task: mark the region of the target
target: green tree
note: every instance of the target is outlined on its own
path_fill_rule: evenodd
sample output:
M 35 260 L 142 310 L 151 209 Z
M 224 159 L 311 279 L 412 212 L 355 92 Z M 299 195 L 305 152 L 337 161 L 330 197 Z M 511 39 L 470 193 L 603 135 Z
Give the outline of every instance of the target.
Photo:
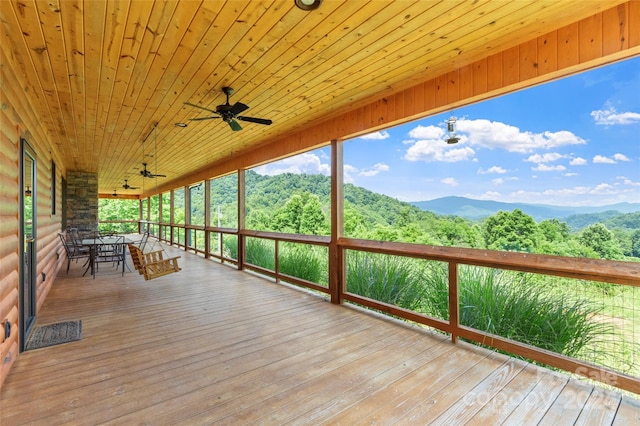
M 560 222 L 558 219 L 554 218 L 553 219 L 545 220 L 539 223 L 538 227 L 542 235 L 547 241 L 554 242 L 566 241 L 569 237 L 570 233 L 570 227 L 564 222 Z
M 637 230 L 632 233 L 631 238 L 631 256 L 640 258 L 640 230 Z
M 282 208 L 277 209 L 272 221 L 272 228 L 277 231 L 283 232 L 300 233 L 302 216 L 304 208 L 304 204 L 303 197 L 299 194 L 293 194 Z
M 524 213 L 520 209 L 516 209 L 512 212 L 500 211 L 487 219 L 484 225 L 483 234 L 485 242 L 487 248 L 495 250 L 534 252 L 536 248 L 537 234 L 539 234 L 538 228 L 536 223 L 531 216 Z
M 300 232 L 304 234 L 317 235 L 322 234 L 326 227 L 325 224 L 325 216 L 322 210 L 322 206 L 318 196 L 312 193 L 303 207 L 300 223 Z
M 621 248 L 614 236 L 605 226 L 599 223 L 591 225 L 584 229 L 579 238 L 581 244 L 592 249 L 600 258 L 607 259 L 619 259 L 623 257 Z

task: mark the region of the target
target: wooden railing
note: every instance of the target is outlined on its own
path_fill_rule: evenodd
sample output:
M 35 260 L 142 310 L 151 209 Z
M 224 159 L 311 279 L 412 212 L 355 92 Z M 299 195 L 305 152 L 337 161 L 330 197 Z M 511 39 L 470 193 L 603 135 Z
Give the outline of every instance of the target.
M 271 277 L 277 281 L 282 280 L 320 292 L 339 295 L 339 301 L 344 300 L 436 329 L 449 334 L 454 342 L 462 338 L 556 368 L 587 377 L 640 395 L 640 378 L 499 336 L 465 326 L 459 323 L 458 302 L 458 265 L 469 265 L 622 285 L 640 287 L 640 263 L 543 255 L 536 254 L 435 246 L 342 238 L 332 243 L 329 237 L 291 234 L 223 228 L 160 224 L 155 224 L 159 230 L 157 237 L 161 240 L 209 258 L 215 258 L 223 262 L 236 264 L 239 269 L 249 269 Z M 346 252 L 351 250 L 443 262 L 448 265 L 449 319 L 436 318 L 345 291 Z M 279 245 L 284 242 L 327 247 L 335 250 L 337 261 L 333 274 L 337 279 L 327 287 L 282 273 L 279 266 Z M 270 270 L 261 266 L 248 263 L 244 252 L 246 238 L 256 238 L 274 241 L 274 269 Z M 231 235 L 238 239 L 237 259 L 225 255 L 223 249 L 218 254 L 209 250 L 211 234 L 219 234 L 221 239 Z M 184 233 L 197 231 L 204 233 L 205 244 L 200 246 L 197 239 L 180 243 L 172 238 L 180 228 Z M 167 233 L 162 233 L 163 227 L 169 227 L 171 239 L 166 238 Z

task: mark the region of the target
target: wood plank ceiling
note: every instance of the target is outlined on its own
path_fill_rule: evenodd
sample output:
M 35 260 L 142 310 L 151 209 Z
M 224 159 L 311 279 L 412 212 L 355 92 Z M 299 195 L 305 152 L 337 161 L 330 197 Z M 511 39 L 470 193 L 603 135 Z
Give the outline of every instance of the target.
M 66 169 L 98 173 L 100 193 L 111 193 L 128 179 L 130 185 L 142 187 L 141 162 L 147 162 L 151 171 L 168 175 L 164 183 L 250 150 L 282 135 L 380 97 L 447 72 L 623 2 L 612 0 L 568 1 L 549 0 L 403 1 L 325 0 L 318 10 L 306 12 L 296 8 L 293 1 L 219 1 L 139 1 L 20 0 L 0 2 L 0 16 L 3 27 L 2 42 L 11 50 L 12 67 L 24 73 L 30 86 L 23 89 L 61 155 Z M 212 108 L 225 102 L 221 87 L 234 87 L 231 103 L 239 101 L 251 107 L 241 115 L 272 119 L 273 126 L 241 122 L 243 130 L 235 132 L 221 120 L 189 121 L 212 114 L 184 104 L 188 102 Z M 176 122 L 189 123 L 185 129 L 174 126 Z

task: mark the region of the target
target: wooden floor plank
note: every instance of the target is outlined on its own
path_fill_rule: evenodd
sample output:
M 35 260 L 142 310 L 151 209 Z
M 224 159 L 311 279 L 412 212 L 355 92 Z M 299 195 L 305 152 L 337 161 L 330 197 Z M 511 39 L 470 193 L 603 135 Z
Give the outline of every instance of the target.
M 595 425 L 608 425 L 612 424 L 621 401 L 621 395 L 599 388 L 594 388 L 589 398 L 586 402 L 576 422 L 576 426 Z
M 567 383 L 551 406 L 546 412 L 544 417 L 539 424 L 542 425 L 552 426 L 558 424 L 558 422 L 569 422 L 574 425 L 593 390 L 593 385 L 587 383 L 572 381 L 568 381 Z
M 481 382 L 467 393 L 463 399 L 456 404 L 452 405 L 435 419 L 432 424 L 437 425 L 466 424 L 485 406 L 496 399 L 496 395 L 502 391 L 524 368 L 526 364 L 516 359 L 511 359 L 495 370 Z
M 562 391 L 569 380 L 568 376 L 540 369 L 536 369 L 535 385 L 522 401 L 505 420 L 504 424 L 538 424 L 548 410 Z
M 623 395 L 620 404 L 616 413 L 616 416 L 613 422 L 613 426 L 617 426 L 640 425 L 640 400 L 632 398 L 626 395 Z
M 502 424 L 525 400 L 532 391 L 538 382 L 537 380 L 540 373 L 539 368 L 527 363 L 526 367 L 497 394 L 493 397 L 489 399 L 485 394 L 479 402 L 485 402 L 483 407 L 475 414 L 471 420 L 471 424 L 493 425 Z
M 636 400 L 607 391 L 463 342 L 452 344 L 445 335 L 356 308 L 329 304 L 326 295 L 317 295 L 234 269 L 166 246 L 168 255 L 180 254 L 182 271 L 149 281 L 129 271 L 123 277 L 117 269 L 102 265 L 96 278 L 82 277 L 82 265 L 73 263 L 69 274 L 62 273 L 56 280 L 38 316 L 38 324 L 77 319 L 84 323 L 81 341 L 22 353 L 0 389 L 0 425 L 113 424 L 302 424 L 423 424 L 434 421 L 443 423 L 524 424 L 543 422 L 559 425 L 596 419 L 605 423 L 632 424 L 638 420 Z M 588 389 L 577 410 L 567 410 L 573 392 Z

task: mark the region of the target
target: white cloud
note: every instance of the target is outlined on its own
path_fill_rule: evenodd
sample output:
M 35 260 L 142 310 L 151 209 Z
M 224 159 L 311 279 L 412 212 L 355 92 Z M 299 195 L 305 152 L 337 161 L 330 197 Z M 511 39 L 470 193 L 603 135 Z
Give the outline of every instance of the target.
M 318 174 L 329 175 L 331 170 L 329 164 L 323 163 L 317 155 L 309 153 L 305 153 L 257 167 L 254 170 L 259 174 L 272 176 L 285 173 L 302 174 Z
M 578 176 L 578 173 L 572 172 L 568 172 L 563 175 L 567 177 Z
M 625 112 L 619 113 L 611 103 L 607 102 L 604 106 L 604 109 L 592 111 L 590 115 L 593 117 L 597 125 L 625 125 L 637 123 L 640 123 L 640 113 L 632 112 Z
M 344 164 L 343 168 L 344 174 L 344 179 L 345 183 L 355 183 L 355 176 L 359 176 L 368 177 L 374 176 L 381 172 L 385 172 L 389 170 L 389 166 L 383 163 L 377 163 L 370 168 L 362 169 L 358 168 L 349 164 Z
M 386 139 L 390 137 L 389 133 L 386 131 L 380 131 L 376 132 L 361 136 L 360 139 L 369 140 L 382 140 Z
M 478 197 L 474 196 L 469 198 L 474 198 L 484 200 L 496 200 L 500 199 L 503 195 L 499 192 L 495 191 L 488 191 Z
M 599 200 L 596 205 L 613 204 L 634 199 L 638 200 L 638 191 L 637 187 L 628 187 L 617 185 L 613 185 L 606 183 L 601 183 L 594 186 L 579 186 L 539 191 L 529 191 L 521 190 L 514 192 L 505 197 L 504 201 L 515 202 L 540 203 L 560 205 L 589 206 L 594 206 L 594 199 Z M 500 198 L 494 198 L 496 201 Z
M 355 167 L 345 163 L 343 166 L 344 180 L 345 183 L 354 183 L 354 180 L 353 176 L 358 173 L 359 169 Z
M 507 173 L 507 170 L 499 166 L 493 166 L 486 170 L 485 170 L 481 168 L 478 170 L 478 174 L 502 174 Z
M 581 166 L 579 165 L 584 165 L 588 164 L 588 161 L 583 158 L 579 157 L 575 158 L 570 161 L 570 165 L 576 165 Z
M 497 179 L 493 179 L 492 182 L 495 185 L 499 185 L 504 183 L 504 179 L 502 178 L 495 178 Z
M 442 142 L 445 134 L 444 129 L 437 126 L 429 125 L 431 126 L 422 126 L 420 125 L 415 128 L 409 131 L 409 135 L 412 139 L 423 140 L 431 140 L 436 139 Z
M 378 175 L 377 174 L 382 171 L 387 171 L 389 170 L 389 166 L 383 163 L 376 163 L 372 168 L 361 170 L 357 173 L 361 176 L 366 176 L 366 177 Z
M 541 164 L 536 165 L 538 166 L 532 168 L 532 170 L 537 171 L 545 172 L 558 171 L 562 171 L 566 170 L 566 167 L 561 165 L 551 166 L 546 165 L 541 163 Z
M 617 153 L 612 157 L 617 161 L 631 161 L 628 157 L 623 154 Z
M 456 180 L 456 179 L 452 177 L 448 177 L 441 180 L 441 182 L 447 185 L 454 186 L 458 186 L 459 184 Z
M 514 126 L 499 122 L 493 122 L 485 119 L 471 120 L 462 119 L 457 122 L 459 132 L 465 132 L 468 142 L 472 145 L 476 145 L 492 149 L 499 148 L 512 152 L 528 153 L 540 149 L 550 149 L 561 146 L 581 144 L 585 144 L 586 141 L 571 132 L 566 131 L 535 133 L 523 131 Z
M 624 182 L 622 183 L 629 186 L 640 187 L 640 181 L 634 181 L 626 177 L 622 176 L 619 176 L 615 178 Z
M 544 163 L 553 162 L 565 157 L 562 155 L 558 153 L 546 153 L 541 155 L 540 154 L 536 154 L 532 155 L 523 161 L 539 163 Z
M 592 162 L 595 164 L 616 164 L 616 160 L 601 155 L 597 155 L 593 157 Z
M 419 140 L 407 149 L 403 159 L 410 161 L 416 161 L 433 162 L 437 161 L 446 162 L 457 162 L 471 159 L 475 155 L 475 151 L 469 147 L 452 148 L 444 143 L 441 139 L 439 140 Z

